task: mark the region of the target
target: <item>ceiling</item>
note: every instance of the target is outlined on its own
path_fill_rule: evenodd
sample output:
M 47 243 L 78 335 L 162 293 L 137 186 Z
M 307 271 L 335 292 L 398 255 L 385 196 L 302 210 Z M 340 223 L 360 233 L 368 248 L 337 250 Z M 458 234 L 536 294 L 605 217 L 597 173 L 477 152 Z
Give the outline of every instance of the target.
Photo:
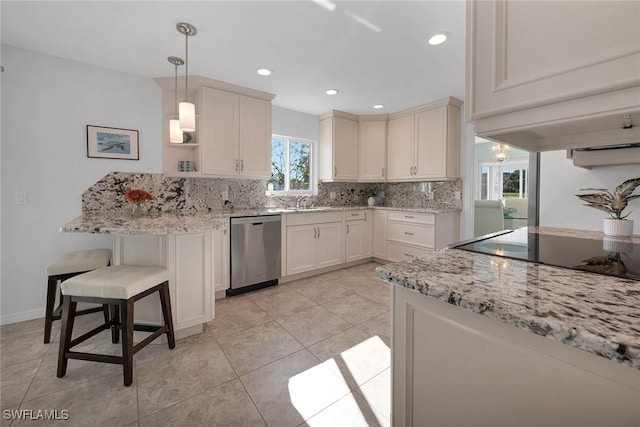
M 197 27 L 198 35 L 189 38 L 189 75 L 199 75 L 276 94 L 272 104 L 316 115 L 334 109 L 357 114 L 392 113 L 448 96 L 464 99 L 465 2 L 461 0 L 437 1 L 373 1 L 335 2 L 333 12 L 320 3 L 331 4 L 330 0 L 296 1 L 201 1 L 197 2 L 139 1 L 114 2 L 86 1 L 59 2 L 1 1 L 2 43 L 77 61 L 148 77 L 173 76 L 174 68 L 165 58 L 172 55 L 184 58 L 185 38 L 174 28 L 177 22 L 188 22 Z M 441 46 L 428 46 L 427 39 L 436 32 L 448 32 L 449 40 Z M 272 69 L 273 75 L 266 77 L 259 76 L 255 70 L 261 67 Z M 339 95 L 329 96 L 324 93 L 329 88 L 339 89 Z M 373 110 L 373 104 L 385 104 L 385 109 Z M 184 67 L 179 67 L 179 75 L 184 75 Z

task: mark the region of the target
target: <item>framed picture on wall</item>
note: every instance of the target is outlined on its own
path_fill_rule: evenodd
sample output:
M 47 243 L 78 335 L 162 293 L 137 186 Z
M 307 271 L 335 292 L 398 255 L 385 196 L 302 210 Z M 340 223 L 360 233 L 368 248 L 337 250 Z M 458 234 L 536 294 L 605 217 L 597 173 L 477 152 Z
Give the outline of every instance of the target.
M 124 129 L 87 125 L 87 156 L 91 158 L 103 158 L 133 160 L 139 160 L 139 142 L 137 130 Z

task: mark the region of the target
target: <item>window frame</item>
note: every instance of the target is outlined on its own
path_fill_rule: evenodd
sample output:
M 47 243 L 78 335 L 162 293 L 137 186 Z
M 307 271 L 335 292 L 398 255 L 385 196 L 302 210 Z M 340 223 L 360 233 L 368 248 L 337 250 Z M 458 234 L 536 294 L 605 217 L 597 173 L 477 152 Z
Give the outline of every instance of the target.
M 517 169 L 526 171 L 525 179 L 520 181 L 520 192 L 522 196 L 517 198 L 527 198 L 529 194 L 528 181 L 529 183 L 529 164 L 528 160 L 519 159 L 517 160 L 506 160 L 502 162 L 482 160 L 478 161 L 478 176 L 476 188 L 476 199 L 482 199 L 482 170 L 483 166 L 489 167 L 487 185 L 487 196 L 486 200 L 504 200 L 503 182 L 502 180 L 504 169 Z M 494 185 L 498 186 L 497 192 L 501 195 L 496 199 L 492 198 L 496 193 L 490 188 Z
M 265 195 L 276 196 L 287 196 L 303 194 L 313 195 L 317 195 L 317 141 L 307 138 L 295 137 L 277 134 L 272 134 L 272 145 L 274 138 L 285 140 L 285 190 L 272 190 L 274 191 L 265 190 Z M 289 188 L 290 182 L 290 141 L 309 144 L 311 148 L 310 155 L 310 171 L 309 175 L 310 185 L 310 190 L 291 189 Z

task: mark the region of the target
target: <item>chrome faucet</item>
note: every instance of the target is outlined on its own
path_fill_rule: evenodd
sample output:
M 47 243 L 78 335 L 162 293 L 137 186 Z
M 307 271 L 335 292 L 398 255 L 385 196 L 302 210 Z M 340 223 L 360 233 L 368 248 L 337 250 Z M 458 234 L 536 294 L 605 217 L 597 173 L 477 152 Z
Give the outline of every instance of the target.
M 300 208 L 300 203 L 303 199 L 308 198 L 311 196 L 308 194 L 300 194 L 296 196 L 296 208 Z

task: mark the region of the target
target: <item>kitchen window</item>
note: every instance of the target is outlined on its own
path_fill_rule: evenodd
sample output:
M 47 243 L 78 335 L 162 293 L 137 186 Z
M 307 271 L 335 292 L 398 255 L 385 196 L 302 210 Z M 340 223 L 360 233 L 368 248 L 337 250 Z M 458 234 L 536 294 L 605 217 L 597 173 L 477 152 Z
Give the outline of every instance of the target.
M 289 193 L 302 194 L 312 194 L 315 187 L 314 154 L 315 146 L 315 141 L 299 138 L 290 137 L 278 135 L 272 135 L 272 153 L 271 158 L 272 162 L 271 177 L 267 183 L 267 192 L 270 194 L 285 194 Z

